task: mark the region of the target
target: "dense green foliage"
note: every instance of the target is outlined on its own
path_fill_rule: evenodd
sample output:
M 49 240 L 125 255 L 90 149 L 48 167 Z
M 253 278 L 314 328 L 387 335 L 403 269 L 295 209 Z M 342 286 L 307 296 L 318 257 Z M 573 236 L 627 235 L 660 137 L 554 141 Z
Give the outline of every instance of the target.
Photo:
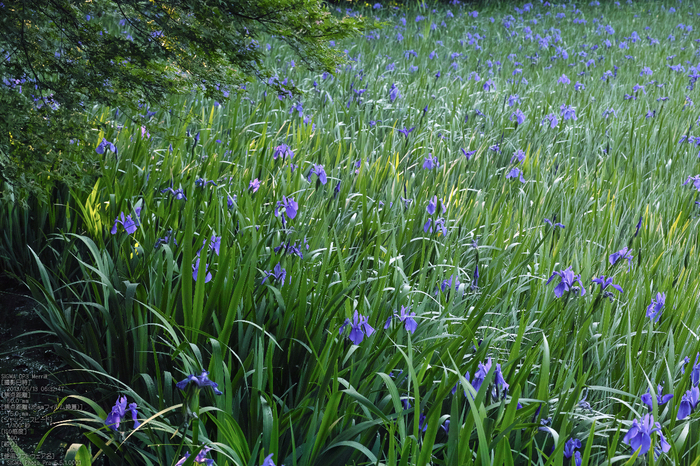
M 235 0 L 223 2 L 210 0 L 169 1 L 123 0 L 41 0 L 19 1 L 9 0 L 0 5 L 0 80 L 0 180 L 16 186 L 17 195 L 42 194 L 51 175 L 76 186 L 74 178 L 92 175 L 91 165 L 82 163 L 88 155 L 76 145 L 91 142 L 93 129 L 102 126 L 90 109 L 96 104 L 118 108 L 134 121 L 145 124 L 143 107 L 158 107 L 166 96 L 190 90 L 195 86 L 205 95 L 221 99 L 252 78 L 264 79 L 270 74 L 263 62 L 264 52 L 257 43 L 261 36 L 273 35 L 284 42 L 311 69 L 333 71 L 343 58 L 328 46 L 328 40 L 345 37 L 353 33 L 361 22 L 360 18 L 340 18 L 329 13 L 319 0 Z
M 393 8 L 368 5 L 360 13 L 389 23 L 384 29 L 367 29 L 362 37 L 329 45 L 345 52 L 350 63 L 333 77 L 296 67 L 293 50 L 276 38 L 263 38 L 262 66 L 301 90 L 301 98 L 252 82 L 244 92 L 214 102 L 198 92 L 169 96 L 148 120 L 152 133 L 108 107 L 96 107 L 94 116 L 105 124 L 88 149 L 100 151 L 99 179 L 89 193 L 58 191 L 56 205 L 41 208 L 33 221 L 65 230 L 26 253 L 38 270 L 26 278 L 47 325 L 63 342 L 57 349 L 81 373 L 91 392 L 78 398 L 90 408 L 64 424 L 81 426 L 93 448 L 115 464 L 170 464 L 208 444 L 217 464 L 260 465 L 270 453 L 276 465 L 364 464 L 575 464 L 571 446 L 579 439 L 581 464 L 692 464 L 700 454 L 700 432 L 691 399 L 700 379 L 698 240 L 698 115 L 693 102 L 699 50 L 689 18 L 700 11 L 696 4 L 593 5 L 536 5 L 478 10 L 466 6 Z M 32 230 L 20 210 L 0 210 L 7 227 L 1 254 L 27 265 L 23 234 Z M 116 434 L 103 424 L 118 394 L 138 403 L 140 427 L 134 430 L 129 414 Z M 223 394 L 178 390 L 174 383 L 206 369 Z M 659 452 L 634 452 L 635 428 L 647 413 L 660 425 L 644 439 Z M 640 397 L 658 387 L 673 398 L 650 397 L 650 408 Z M 592 282 L 603 274 L 624 291 Z M 352 322 L 355 313 L 367 317 L 368 326 Z

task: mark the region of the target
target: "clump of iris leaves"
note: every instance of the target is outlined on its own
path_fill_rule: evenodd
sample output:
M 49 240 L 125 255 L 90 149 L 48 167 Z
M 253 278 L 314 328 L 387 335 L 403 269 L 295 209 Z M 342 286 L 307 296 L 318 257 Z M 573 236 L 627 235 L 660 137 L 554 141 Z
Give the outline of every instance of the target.
M 136 123 L 114 109 L 98 107 L 93 112 L 108 125 L 85 150 L 101 154 L 100 178 L 89 193 L 57 191 L 54 204 L 39 206 L 30 218 L 4 206 L 5 250 L 26 251 L 34 266 L 28 280 L 45 322 L 61 341 L 60 351 L 90 387 L 90 396 L 75 394 L 85 408 L 55 427 L 79 426 L 93 455 L 104 455 L 117 464 L 170 464 L 214 460 L 218 465 L 437 464 L 598 464 L 606 462 L 689 464 L 700 455 L 700 433 L 695 425 L 700 377 L 698 239 L 700 144 L 696 81 L 700 74 L 698 4 L 636 1 L 552 4 L 548 2 L 477 8 L 459 3 L 421 6 L 357 5 L 333 13 L 376 16 L 385 26 L 334 46 L 349 59 L 334 75 L 308 73 L 274 37 L 259 41 L 278 83 L 293 83 L 303 94 L 278 94 L 265 82 L 250 82 L 244 92 L 220 102 L 203 100 L 196 91 L 163 103 L 164 110 L 143 108 L 145 123 Z M 63 227 L 40 248 L 26 249 L 17 238 L 39 244 L 37 224 Z

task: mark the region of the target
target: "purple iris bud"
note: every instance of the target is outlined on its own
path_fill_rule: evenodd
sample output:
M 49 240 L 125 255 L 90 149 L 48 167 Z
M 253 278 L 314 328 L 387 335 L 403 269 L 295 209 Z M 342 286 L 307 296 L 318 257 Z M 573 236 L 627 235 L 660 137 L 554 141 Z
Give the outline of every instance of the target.
M 654 322 L 658 322 L 661 315 L 662 309 L 665 304 L 666 297 L 665 293 L 657 293 L 656 297 L 652 300 L 651 304 L 647 308 L 646 316 L 650 318 Z
M 423 166 L 423 168 L 429 170 L 435 168 L 439 168 L 440 165 L 438 161 L 437 156 L 433 156 L 429 153 L 427 157 L 425 159 Z
M 609 261 L 612 266 L 620 259 L 627 259 L 629 267 L 631 268 L 633 257 L 629 251 L 628 253 L 628 248 L 626 247 L 619 251 L 614 253 L 609 256 Z
M 390 101 L 393 102 L 398 98 L 401 97 L 400 91 L 398 89 L 395 84 L 392 84 L 392 86 L 390 92 Z
M 419 417 L 419 430 L 422 432 L 426 432 L 427 428 L 426 416 L 422 413 L 421 413 Z
M 682 420 L 688 417 L 697 406 L 700 400 L 700 390 L 697 386 L 693 386 L 683 395 L 678 409 L 677 416 L 677 420 Z
M 229 209 L 233 208 L 234 204 L 235 203 L 237 199 L 237 195 L 234 194 L 233 196 L 229 195 L 227 197 L 227 205 Z
M 615 289 L 619 291 L 620 293 L 624 293 L 622 288 L 618 285 L 611 283 L 613 282 L 613 278 L 612 277 L 606 278 L 603 274 L 600 278 L 596 278 L 592 279 L 592 282 L 595 283 L 599 284 L 601 287 L 601 291 L 605 290 L 608 286 L 610 286 Z
M 289 146 L 285 144 L 281 144 L 281 145 L 276 147 L 273 153 L 273 159 L 275 160 L 279 157 L 281 156 L 284 160 L 286 157 L 293 158 L 294 154 L 292 150 Z
M 639 451 L 639 456 L 645 455 L 649 450 L 651 446 L 651 436 L 655 431 L 658 435 L 659 439 L 656 444 L 658 448 L 665 453 L 670 450 L 670 446 L 663 435 L 659 422 L 654 423 L 654 419 L 652 414 L 647 414 L 640 420 L 635 419 L 633 423 L 622 442 L 630 446 L 633 451 Z
M 351 332 L 350 330 L 349 338 L 354 345 L 359 345 L 363 340 L 365 336 L 369 337 L 374 333 L 374 329 L 368 324 L 368 318 L 359 314 L 357 310 L 355 310 L 353 316 L 353 321 L 347 318 L 340 329 L 339 334 L 342 334 L 345 328 L 349 325 L 351 326 Z
M 512 163 L 517 160 L 517 162 L 515 163 L 522 162 L 526 156 L 526 154 L 523 150 L 519 149 L 518 149 L 513 156 L 510 161 L 510 163 Z
M 447 435 L 449 432 L 450 420 L 448 419 L 444 421 L 444 422 L 441 426 L 441 427 L 445 432 Z
M 193 273 L 193 278 L 196 282 L 199 272 L 200 258 L 197 258 L 195 262 L 196 263 L 192 265 Z M 212 278 L 212 274 L 208 270 L 208 264 L 205 264 L 205 283 L 208 283 Z
M 468 151 L 467 151 L 464 149 L 460 149 L 467 160 L 471 160 L 470 159 L 476 152 L 476 150 Z
M 561 271 L 555 271 L 546 283 L 545 285 L 547 285 L 553 280 L 555 276 L 559 276 L 561 279 L 560 283 L 555 287 L 554 292 L 556 297 L 559 298 L 563 295 L 564 291 L 569 291 L 573 288 L 574 282 L 578 281 L 580 285 L 581 296 L 585 295 L 585 289 L 581 281 L 581 276 L 573 273 L 571 266 L 566 269 Z
M 249 182 L 249 191 L 250 189 L 253 193 L 257 192 L 261 184 L 258 178 L 257 178 Z
M 341 187 L 341 180 L 338 180 L 338 181 L 334 189 L 334 197 L 335 197 L 340 193 Z
M 453 396 L 455 394 L 460 384 L 460 382 L 458 381 L 453 388 L 451 392 Z M 464 377 L 468 382 L 470 379 L 470 375 L 468 371 L 467 371 Z M 467 396 L 467 392 L 465 390 L 464 395 L 465 396 Z
M 209 371 L 202 371 L 201 376 L 196 376 L 192 374 L 188 376 L 184 379 L 176 384 L 176 387 L 181 390 L 185 391 L 190 384 L 196 388 L 194 389 L 201 389 L 211 387 L 213 391 L 216 395 L 220 395 L 224 394 L 218 389 L 218 384 L 210 380 L 208 377 Z
M 656 398 L 657 402 L 657 406 L 661 406 L 665 404 L 673 398 L 673 394 L 662 395 L 663 387 L 660 383 L 657 387 L 657 394 Z M 649 407 L 649 409 L 653 409 L 653 400 L 649 388 L 648 388 L 646 393 L 641 396 L 641 401 Z
M 200 132 L 198 131 L 199 132 L 195 135 L 194 140 L 195 144 L 197 144 L 199 142 L 200 138 Z

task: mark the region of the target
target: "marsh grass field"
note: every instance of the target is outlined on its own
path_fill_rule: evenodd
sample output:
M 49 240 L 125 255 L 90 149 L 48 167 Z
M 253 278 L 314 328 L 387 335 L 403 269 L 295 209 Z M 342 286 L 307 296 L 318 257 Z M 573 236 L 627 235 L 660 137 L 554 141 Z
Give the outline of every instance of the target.
M 56 351 L 77 370 L 82 392 L 64 399 L 87 407 L 54 427 L 79 426 L 93 460 L 117 464 L 172 465 L 191 452 L 186 464 L 209 457 L 219 465 L 324 465 L 697 464 L 700 448 L 697 406 L 700 396 L 700 339 L 698 242 L 700 174 L 700 114 L 695 86 L 700 73 L 700 5 L 693 2 L 552 3 L 341 5 L 332 14 L 376 17 L 379 23 L 359 37 L 333 45 L 349 59 L 334 75 L 310 72 L 275 38 L 258 38 L 277 77 L 269 82 L 252 81 L 220 103 L 202 99 L 195 90 L 131 117 L 110 108 L 94 107 L 92 116 L 107 125 L 83 151 L 100 154 L 100 176 L 90 191 L 56 189 L 52 204 L 2 204 L 0 214 L 5 226 L 0 247 L 6 268 L 26 279 L 45 325 L 62 341 Z M 122 395 L 137 405 L 137 429 L 129 409 L 119 408 Z M 294 85 L 300 94 L 279 92 Z

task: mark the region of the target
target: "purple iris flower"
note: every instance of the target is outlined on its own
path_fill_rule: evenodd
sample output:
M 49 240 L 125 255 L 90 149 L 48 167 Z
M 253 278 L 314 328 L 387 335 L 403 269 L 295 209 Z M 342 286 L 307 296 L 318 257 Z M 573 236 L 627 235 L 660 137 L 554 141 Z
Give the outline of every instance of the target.
M 576 451 L 576 450 L 581 448 L 582 445 L 580 439 L 571 438 L 566 441 L 563 454 L 565 458 L 570 459 L 574 456 L 576 466 L 581 466 L 581 461 L 580 452 Z
M 405 136 L 407 139 L 408 137 L 408 136 L 415 128 L 415 126 L 409 129 L 405 128 L 398 131 Z
M 563 104 L 560 108 L 561 115 L 564 120 L 571 120 L 569 119 L 576 121 L 577 119 L 576 112 L 575 114 L 575 109 L 569 105 Z
M 178 245 L 175 238 L 173 233 L 171 229 L 164 237 L 158 239 L 155 244 L 154 249 L 158 249 L 162 244 L 167 244 L 171 242 L 169 241 L 173 241 L 176 246 Z
M 603 112 L 602 114 L 603 118 L 604 116 L 607 120 L 608 116 L 612 115 L 616 118 L 617 118 L 617 114 L 615 110 L 611 107 Z
M 682 420 L 689 416 L 694 410 L 697 406 L 700 401 L 700 389 L 696 386 L 692 386 L 682 397 L 679 407 L 677 415 L 677 420 Z
M 359 345 L 363 340 L 365 336 L 370 337 L 375 331 L 368 323 L 368 318 L 359 314 L 355 309 L 352 322 L 348 317 L 340 329 L 339 334 L 342 334 L 346 327 L 350 324 L 351 328 L 349 338 L 354 345 Z
M 520 169 L 516 167 L 516 168 L 511 169 L 511 171 L 506 175 L 506 179 L 514 178 L 518 178 L 519 175 L 519 180 L 523 183 L 527 182 L 526 181 L 523 176 Z
M 444 218 L 440 217 L 434 221 L 434 226 L 431 226 L 432 220 L 430 217 L 424 226 L 424 232 L 428 232 L 432 233 L 435 231 L 442 231 L 443 236 L 447 236 L 447 230 Z
M 512 107 L 517 103 L 521 103 L 520 97 L 517 94 L 509 96 L 508 101 L 507 101 L 509 106 Z
M 261 184 L 258 178 L 257 178 L 249 182 L 249 190 L 252 190 L 253 193 L 257 192 Z
M 424 161 L 423 168 L 429 170 L 435 168 L 439 168 L 440 165 L 438 161 L 437 156 L 433 156 L 429 153 L 427 157 L 426 157 Z
M 517 162 L 515 163 L 522 162 L 526 156 L 526 154 L 523 150 L 519 149 L 518 149 L 513 156 L 510 161 L 511 164 L 515 161 Z
M 280 287 L 283 286 L 287 275 L 286 269 L 282 268 L 280 262 L 274 266 L 273 271 L 265 271 L 266 275 L 260 284 L 264 284 L 266 280 L 271 276 L 276 282 L 280 283 Z M 291 284 L 291 276 L 289 282 Z
M 395 314 L 389 317 L 384 327 L 386 329 L 390 328 L 391 321 L 393 316 L 399 318 L 400 323 L 404 323 L 406 330 L 413 334 L 417 328 L 417 323 L 414 318 L 416 316 L 415 312 L 410 312 L 410 306 L 407 308 L 402 305 L 401 308 L 400 314 Z
M 620 293 L 624 293 L 622 288 L 618 285 L 611 283 L 613 282 L 613 278 L 611 277 L 607 278 L 603 275 L 600 276 L 602 277 L 592 279 L 592 282 L 595 283 L 599 284 L 601 287 L 601 291 L 605 290 L 608 286 L 610 286 L 615 289 L 619 291 Z
M 190 383 L 197 389 L 202 389 L 207 387 L 211 387 L 213 391 L 216 395 L 220 395 L 224 394 L 218 389 L 218 384 L 210 380 L 208 377 L 209 371 L 202 371 L 201 376 L 196 376 L 192 374 L 188 376 L 184 379 L 176 384 L 177 388 L 184 391 Z
M 197 258 L 195 262 L 196 263 L 192 265 L 193 273 L 193 278 L 196 282 L 199 272 L 200 258 Z M 212 276 L 211 272 L 208 271 L 208 264 L 205 264 L 205 273 L 206 271 L 205 279 L 205 283 L 207 283 L 212 280 Z
M 569 85 L 571 82 L 569 78 L 564 74 L 558 79 L 558 83 L 560 84 Z
M 176 200 L 187 200 L 187 199 L 184 193 L 183 189 L 181 189 L 173 190 L 173 188 L 167 188 L 163 190 L 161 190 L 161 193 L 169 192 L 174 196 Z
M 285 144 L 280 144 L 282 145 L 277 146 L 274 151 L 273 154 L 273 159 L 275 160 L 280 156 L 284 159 L 288 156 L 289 158 L 293 158 L 294 154 L 292 150 L 289 146 Z
M 649 450 L 651 446 L 651 437 L 652 433 L 657 432 L 659 437 L 658 445 L 661 451 L 666 452 L 670 451 L 670 446 L 663 435 L 659 422 L 654 423 L 654 419 L 652 414 L 647 414 L 640 420 L 635 419 L 629 430 L 623 439 L 623 443 L 627 444 L 635 451 L 639 451 L 639 456 L 646 454 Z
M 662 393 L 663 387 L 660 383 L 657 387 L 657 396 L 656 398 L 658 407 L 665 404 L 673 398 L 673 394 L 669 394 L 663 395 Z M 649 409 L 653 409 L 653 403 L 652 396 L 650 393 L 649 387 L 646 393 L 641 396 L 641 401 L 649 407 Z
M 684 186 L 689 183 L 692 182 L 694 187 L 699 191 L 700 191 L 700 175 L 695 175 L 697 176 L 689 176 L 686 181 L 681 185 Z
M 227 201 L 227 205 L 229 209 L 233 208 L 234 204 L 237 200 L 237 195 L 234 194 L 233 196 L 229 195 L 228 194 Z
M 510 117 L 510 121 L 516 121 L 518 125 L 522 125 L 524 122 L 526 117 L 524 113 L 519 109 L 518 109 L 513 113 L 512 113 Z
M 561 271 L 555 271 L 546 283 L 545 285 L 547 285 L 553 280 L 555 276 L 559 276 L 561 278 L 561 282 L 555 287 L 554 292 L 556 297 L 559 298 L 563 295 L 564 291 L 570 291 L 573 286 L 575 281 L 578 281 L 580 285 L 581 296 L 585 295 L 585 289 L 581 281 L 580 275 L 574 273 L 571 267 L 569 267 L 565 270 Z
M 492 359 L 490 357 L 485 363 L 479 363 L 478 369 L 474 376 L 474 379 L 471 383 L 475 390 L 478 392 L 492 366 Z M 504 379 L 503 376 L 500 364 L 496 364 L 496 367 L 494 371 L 494 383 L 495 385 L 501 393 L 507 393 L 509 386 Z
M 193 464 L 202 464 L 206 463 L 207 466 L 214 466 L 214 459 L 210 459 L 206 458 L 206 456 L 212 448 L 204 446 L 200 451 L 195 458 Z M 191 455 L 188 450 L 183 457 L 174 465 L 177 466 L 183 466 L 187 460 Z
M 322 185 L 325 185 L 327 182 L 327 175 L 323 166 L 319 164 L 313 164 L 311 169 L 307 177 L 307 181 L 310 182 L 312 174 L 316 174 Z
M 627 259 L 629 267 L 631 268 L 633 257 L 629 251 L 627 246 L 619 251 L 614 253 L 609 256 L 609 261 L 612 266 L 620 259 Z
M 426 209 L 429 214 L 432 215 L 435 213 L 437 206 L 437 196 L 432 196 L 434 197 L 430 200 Z
M 545 122 L 549 122 L 550 126 L 550 128 L 555 128 L 558 124 L 558 119 L 556 115 L 552 113 L 545 116 L 541 123 L 543 125 L 547 123 Z
M 658 322 L 662 311 L 663 306 L 665 305 L 665 301 L 666 297 L 665 293 L 657 293 L 656 297 L 652 301 L 650 305 L 648 306 L 646 314 L 653 322 Z
M 204 188 L 206 185 L 211 184 L 217 187 L 217 183 L 212 180 L 207 180 L 203 178 L 197 178 L 195 181 L 195 186 Z
M 137 229 L 139 225 L 139 218 L 141 210 L 141 207 L 136 207 L 135 210 L 136 214 L 136 218 L 132 219 L 131 213 L 125 217 L 124 213 L 122 211 L 120 214 L 115 220 L 112 228 L 110 232 L 113 235 L 117 233 L 117 225 L 120 224 L 122 225 L 128 234 L 133 234 Z
M 566 227 L 561 223 L 554 223 L 552 222 L 556 222 L 556 215 L 553 215 L 553 216 L 552 220 L 551 220 L 547 218 L 544 219 L 544 222 L 552 226 L 556 229 L 556 227 L 560 227 L 563 229 Z
M 483 85 L 484 92 L 485 91 L 496 90 L 496 87 L 494 82 L 490 79 L 488 79 Z
M 277 202 L 277 206 L 274 213 L 276 217 L 280 216 L 279 210 L 281 206 L 284 210 L 284 212 L 281 216 L 283 225 L 285 224 L 285 215 L 291 220 L 295 218 L 298 210 L 298 205 L 292 197 L 286 198 L 288 197 L 283 196 L 283 200 Z
M 460 149 L 467 160 L 471 160 L 470 159 L 476 152 L 476 150 L 468 151 L 467 152 L 464 148 Z
M 211 237 L 209 244 L 209 248 L 215 252 L 218 257 L 220 254 L 221 236 L 216 236 L 214 233 Z M 203 239 L 203 247 L 198 250 L 196 255 L 199 256 L 202 249 L 208 240 L 206 239 L 207 238 Z
M 106 426 L 116 432 L 118 429 L 122 420 L 126 416 L 127 402 L 127 396 L 121 396 L 123 397 L 118 397 L 116 402 L 110 413 L 104 421 Z M 137 419 L 138 414 L 137 409 L 137 403 L 129 403 L 128 409 L 131 411 L 132 419 L 134 423 L 134 429 L 138 428 L 140 424 Z
M 119 152 L 118 151 L 117 147 L 111 142 L 107 141 L 104 137 L 101 143 L 97 146 L 96 151 L 99 154 L 104 154 L 105 150 L 109 150 L 112 151 L 115 155 Z

